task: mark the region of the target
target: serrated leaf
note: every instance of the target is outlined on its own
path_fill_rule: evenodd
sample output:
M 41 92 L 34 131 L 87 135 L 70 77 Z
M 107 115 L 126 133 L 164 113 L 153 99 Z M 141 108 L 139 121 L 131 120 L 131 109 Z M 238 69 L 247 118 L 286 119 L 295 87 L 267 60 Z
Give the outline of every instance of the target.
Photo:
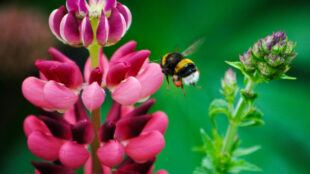
M 228 116 L 229 118 L 230 116 L 229 110 L 229 106 L 228 104 L 225 100 L 221 99 L 215 99 L 215 101 L 214 99 L 210 105 L 209 110 L 209 115 L 212 122 L 216 127 L 215 116 L 218 114 L 222 113 Z
M 263 120 L 259 119 L 254 119 L 247 121 L 244 122 L 239 126 L 243 127 L 247 127 L 260 126 L 265 124 L 265 122 Z
M 239 173 L 241 171 L 247 171 L 258 172 L 263 171 L 260 168 L 255 165 L 250 163 L 243 160 L 237 160 L 239 161 L 235 161 L 233 165 L 229 170 L 230 173 Z
M 201 131 L 201 133 L 203 144 L 205 147 L 208 154 L 212 156 L 212 158 L 215 158 L 216 156 L 216 150 L 212 140 L 205 132 L 202 128 Z
M 240 70 L 244 69 L 241 67 L 243 67 L 241 63 L 242 62 L 236 61 L 238 62 L 234 62 L 226 61 L 224 62 L 231 66 Z
M 280 76 L 281 79 L 290 80 L 296 80 L 297 78 L 296 77 L 292 77 L 285 74 L 284 74 Z
M 239 148 L 234 151 L 233 154 L 234 157 L 243 156 L 251 154 L 259 150 L 260 148 L 261 150 L 261 146 L 257 145 L 255 146 L 254 146 L 247 148 Z

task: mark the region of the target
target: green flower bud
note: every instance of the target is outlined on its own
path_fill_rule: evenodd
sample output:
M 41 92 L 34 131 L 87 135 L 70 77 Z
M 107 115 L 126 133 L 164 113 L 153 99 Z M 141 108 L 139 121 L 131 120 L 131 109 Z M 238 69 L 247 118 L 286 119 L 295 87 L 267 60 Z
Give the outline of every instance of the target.
M 222 92 L 226 99 L 229 103 L 233 103 L 237 89 L 236 73 L 230 68 L 225 72 L 224 78 L 221 81 L 222 89 L 223 87 L 223 92 Z
M 256 60 L 254 58 L 252 53 L 252 49 L 250 48 L 246 54 L 245 52 L 242 56 L 240 55 L 239 54 L 239 58 L 244 67 L 245 70 L 247 71 L 251 71 L 255 70 L 255 64 Z

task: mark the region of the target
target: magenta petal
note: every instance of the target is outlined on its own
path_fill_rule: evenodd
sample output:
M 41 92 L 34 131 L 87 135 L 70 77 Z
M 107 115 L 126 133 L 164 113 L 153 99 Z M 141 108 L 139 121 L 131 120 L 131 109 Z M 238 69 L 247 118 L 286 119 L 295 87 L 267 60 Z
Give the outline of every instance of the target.
M 100 107 L 104 101 L 105 99 L 105 93 L 103 89 L 99 86 L 97 82 L 94 82 L 90 85 L 89 85 L 84 89 L 81 98 L 82 96 L 82 100 L 85 106 L 88 110 L 92 111 Z
M 136 103 L 139 99 L 141 95 L 141 86 L 139 82 L 136 78 L 132 77 L 129 77 L 126 81 L 122 82 L 112 93 L 112 98 L 119 103 L 123 105 L 131 105 Z
M 105 86 L 106 81 L 106 77 L 109 70 L 109 63 L 107 57 L 104 55 L 106 54 L 100 53 L 99 65 L 100 69 L 104 72 L 103 73 L 102 85 Z M 90 58 L 88 58 L 84 66 L 84 78 L 86 82 L 89 82 L 90 75 L 92 71 L 91 66 L 91 62 Z
M 60 165 L 47 163 L 41 162 L 36 162 L 32 161 L 31 163 L 34 165 L 37 170 L 35 170 L 35 174 L 75 174 L 75 172 L 70 168 Z
M 56 109 L 61 110 L 66 110 L 73 106 L 78 99 L 78 96 L 69 89 L 59 84 L 54 81 L 49 81 L 44 87 L 44 97 L 47 102 Z
M 111 65 L 109 71 L 107 74 L 106 81 L 108 86 L 111 87 L 118 85 L 119 83 L 125 79 L 125 76 L 127 72 L 129 67 L 127 63 L 125 62 L 116 62 L 112 64 Z
M 90 21 L 88 17 L 84 17 L 84 18 L 81 23 L 80 28 L 81 26 L 80 31 L 81 39 L 84 45 L 86 46 L 90 45 L 93 41 L 94 37 L 93 31 Z
M 156 174 L 170 174 L 165 170 L 160 170 L 155 173 Z
M 78 12 L 79 8 L 78 9 L 79 4 L 79 0 L 67 0 L 66 2 L 66 6 L 69 12 L 74 11 L 74 12 Z
M 84 167 L 84 174 L 94 174 L 92 171 L 92 160 L 93 159 L 89 158 L 86 163 Z M 108 166 L 101 165 L 102 169 L 102 174 L 112 174 L 111 169 L 112 168 L 106 167 Z
M 62 38 L 67 42 L 71 44 L 79 44 L 80 42 L 80 38 L 79 27 L 77 19 L 75 18 L 75 14 L 72 12 L 70 12 L 64 16 L 60 24 L 60 33 Z
M 110 121 L 114 122 L 118 121 L 118 120 L 120 117 L 121 108 L 122 106 L 118 103 L 114 101 L 112 105 L 113 106 L 111 106 L 106 118 L 106 121 Z
M 79 14 L 82 16 L 86 16 L 87 15 L 89 11 L 88 12 L 87 4 L 86 0 L 79 0 Z
M 73 140 L 80 144 L 88 144 L 92 142 L 94 137 L 95 133 L 93 126 L 90 122 L 91 121 L 85 120 L 81 120 L 73 126 L 72 131 L 73 136 Z
M 89 80 L 89 84 L 93 84 L 91 83 L 96 82 L 100 85 L 102 82 L 103 72 L 101 68 L 99 67 L 97 67 L 93 69 L 90 75 Z
M 82 120 L 89 120 L 88 114 L 86 112 L 82 103 L 81 99 L 79 99 L 75 104 L 74 106 L 73 106 L 63 114 L 63 118 L 68 122 L 73 125 L 75 125 L 77 121 L 78 122 Z
M 135 109 L 134 106 L 131 106 L 127 107 L 129 106 L 125 107 L 127 106 L 122 106 L 121 111 L 121 118 L 125 118 L 124 117 Z
M 141 135 L 138 137 L 131 139 L 128 144 L 125 148 L 125 151 L 127 155 L 137 162 L 144 162 L 153 158 L 162 151 L 163 147 L 164 149 L 165 141 L 163 135 L 159 132 L 158 131 L 154 131 L 149 133 Z
M 82 145 L 75 142 L 67 141 L 69 142 L 67 142 L 61 146 L 59 153 L 59 158 L 62 164 L 68 167 L 75 169 L 80 167 L 84 165 L 89 157 L 89 151 Z
M 122 60 L 127 62 L 130 66 L 126 75 L 126 77 L 132 76 L 136 76 L 140 70 L 145 61 L 148 57 L 150 55 L 150 51 L 148 50 L 142 50 L 129 54 L 122 59 Z
M 29 77 L 25 79 L 22 84 L 22 92 L 25 98 L 30 102 L 36 106 L 43 108 L 50 109 L 52 108 L 46 100 L 45 100 L 43 91 L 45 84 L 43 81 L 38 79 L 34 77 Z
M 114 8 L 112 8 L 112 10 L 110 18 L 108 19 L 109 23 L 109 41 L 117 41 L 121 39 L 121 38 L 125 33 L 127 28 L 126 26 L 126 22 L 124 18 L 121 13 L 120 13 L 118 9 Z
M 39 118 L 44 122 L 49 129 L 53 135 L 54 136 L 63 139 L 71 140 L 72 139 L 72 135 L 71 128 L 70 124 L 63 120 L 62 121 L 45 116 L 40 116 Z
M 96 33 L 96 38 L 98 43 L 102 45 L 105 45 L 108 39 L 109 31 L 109 25 L 107 17 L 104 15 L 103 14 L 99 22 Z
M 114 173 L 115 174 L 130 174 L 128 173 L 137 174 L 135 173 L 144 174 L 152 174 L 153 165 L 156 159 L 157 158 L 154 158 L 144 163 L 137 163 L 130 158 L 126 158 L 126 159 L 118 168 Z
M 118 2 L 117 3 L 117 8 L 123 16 L 126 22 L 127 31 L 130 26 L 132 21 L 132 16 L 130 11 L 127 6 L 124 5 Z
M 142 131 L 142 133 L 145 133 L 150 132 L 156 130 L 164 134 L 167 128 L 168 124 L 168 119 L 167 115 L 164 112 L 158 111 L 152 114 L 153 116 L 149 122 L 147 123 Z
M 111 140 L 105 143 L 98 149 L 97 154 L 99 161 L 104 165 L 109 166 L 107 167 L 112 167 L 121 163 L 124 157 L 125 153 L 124 147 L 117 141 L 115 140 Z
M 133 52 L 134 52 L 135 49 L 137 44 L 135 41 L 130 41 L 128 42 L 116 50 L 112 56 L 110 60 L 113 61 L 115 61 Z
M 146 116 L 143 116 L 127 118 L 126 117 L 118 121 L 116 125 L 115 135 L 115 139 L 116 138 L 120 141 L 126 140 L 137 136 L 139 135 L 144 127 L 151 118 L 153 116 L 149 115 L 144 115 Z
M 52 56 L 54 60 L 64 63 L 71 63 L 75 64 L 76 63 L 69 58 L 56 49 L 52 47 L 50 47 L 48 51 L 49 51 L 50 55 Z
M 59 7 L 61 8 L 56 9 L 50 14 L 49 19 L 49 26 L 53 34 L 60 40 L 62 40 L 60 33 L 60 24 L 62 19 L 65 15 L 66 14 L 66 10 L 64 6 Z
M 104 11 L 106 12 L 110 10 L 114 7 L 116 7 L 116 0 L 105 0 L 106 4 L 105 5 Z
M 163 73 L 160 71 L 162 71 L 161 66 L 155 63 L 150 63 L 143 72 L 136 77 L 140 82 L 142 88 L 141 95 L 141 99 L 147 98 L 148 97 L 157 91 L 160 87 L 163 81 Z
M 50 133 L 50 131 L 43 121 L 39 120 L 36 116 L 32 115 L 28 115 L 24 121 L 23 125 L 24 131 L 27 137 L 33 132 L 35 131 L 39 131 L 45 133 Z
M 29 149 L 34 155 L 45 160 L 52 161 L 58 159 L 58 153 L 60 148 L 62 144 L 62 140 L 54 137 L 52 135 L 43 133 L 38 131 L 34 131 L 36 132 L 32 132 L 29 136 L 27 142 Z
M 100 128 L 99 134 L 99 138 L 101 142 L 106 142 L 110 140 L 114 139 L 115 127 L 116 127 L 114 122 L 110 121 L 111 120 L 106 120 L 102 125 Z
M 123 117 L 127 118 L 137 116 L 143 115 L 147 114 L 147 113 L 153 105 L 155 103 L 155 99 L 151 99 L 147 101 L 136 108 L 132 111 L 128 113 L 128 114 Z

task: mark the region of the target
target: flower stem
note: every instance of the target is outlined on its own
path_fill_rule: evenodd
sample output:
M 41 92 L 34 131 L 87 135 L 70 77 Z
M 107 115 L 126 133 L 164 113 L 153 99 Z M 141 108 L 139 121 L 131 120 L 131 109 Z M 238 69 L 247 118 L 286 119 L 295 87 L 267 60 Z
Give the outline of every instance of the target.
M 100 127 L 101 120 L 100 119 L 101 115 L 100 106 L 99 108 L 92 111 L 91 112 L 91 121 L 95 131 L 95 134 L 94 139 L 91 144 L 91 148 L 92 166 L 92 174 L 101 174 L 102 169 L 101 168 L 101 164 L 97 157 L 97 151 L 100 146 L 98 135 L 98 134 Z M 88 48 L 91 60 L 91 69 L 93 69 L 99 65 L 100 48 L 101 49 L 103 48 L 97 43 L 96 38 L 96 32 L 99 20 L 95 18 L 91 20 L 92 27 L 94 32 L 94 40 L 93 42 Z
M 235 109 L 231 120 L 229 120 L 229 125 L 223 143 L 222 149 L 222 153 L 230 153 L 231 148 L 234 142 L 234 137 L 235 137 L 240 123 L 239 123 L 244 109 L 247 103 L 246 102 L 242 96 L 240 96 L 236 109 Z M 249 78 L 246 84 L 246 90 L 250 90 L 254 88 L 255 85 L 254 84 Z

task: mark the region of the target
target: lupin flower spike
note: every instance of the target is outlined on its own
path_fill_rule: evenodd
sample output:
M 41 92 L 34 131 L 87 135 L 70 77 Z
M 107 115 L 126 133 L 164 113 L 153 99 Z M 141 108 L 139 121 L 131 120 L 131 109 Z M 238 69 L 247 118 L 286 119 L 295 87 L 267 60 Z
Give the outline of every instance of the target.
M 130 10 L 124 5 L 120 3 L 115 0 L 89 0 L 87 3 L 86 0 L 66 0 L 66 7 L 62 6 L 51 13 L 49 19 L 49 25 L 53 34 L 61 41 L 66 44 L 78 47 L 82 46 L 87 47 L 93 43 L 97 43 L 103 46 L 109 46 L 113 45 L 119 41 L 130 27 L 132 18 Z
M 253 45 L 253 48 L 251 48 L 244 54 L 239 56 L 240 58 L 241 66 L 237 66 L 239 69 L 242 68 L 242 71 L 254 81 L 268 81 L 279 78 L 286 79 L 296 79 L 288 76 L 285 73 L 290 69 L 290 65 L 292 61 L 296 58 L 297 54 L 294 50 L 296 45 L 293 41 L 288 41 L 286 33 L 283 31 L 279 31 L 272 34 L 263 39 L 261 39 Z M 236 64 L 232 66 L 236 67 Z

